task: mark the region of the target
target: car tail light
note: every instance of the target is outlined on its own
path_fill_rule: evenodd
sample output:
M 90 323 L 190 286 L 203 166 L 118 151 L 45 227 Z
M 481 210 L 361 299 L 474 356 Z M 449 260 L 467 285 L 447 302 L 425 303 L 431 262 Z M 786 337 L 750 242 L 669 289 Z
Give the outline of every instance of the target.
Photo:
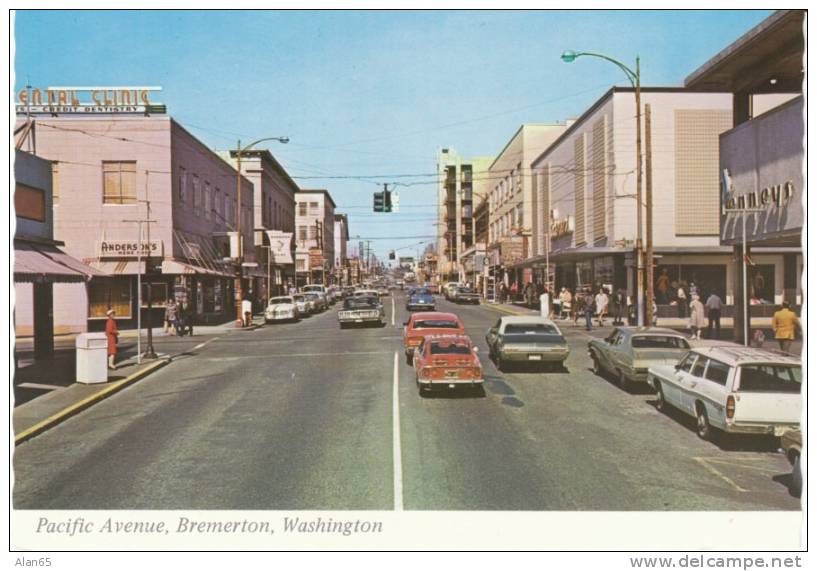
M 413 347 L 419 346 L 422 341 L 422 337 L 409 337 L 407 342 L 408 346 Z
M 727 399 L 726 406 L 726 419 L 733 419 L 735 412 L 735 400 L 733 395 L 729 395 Z
M 438 368 L 432 367 L 423 367 L 420 372 L 421 378 L 426 379 L 438 379 L 442 377 L 442 370 Z

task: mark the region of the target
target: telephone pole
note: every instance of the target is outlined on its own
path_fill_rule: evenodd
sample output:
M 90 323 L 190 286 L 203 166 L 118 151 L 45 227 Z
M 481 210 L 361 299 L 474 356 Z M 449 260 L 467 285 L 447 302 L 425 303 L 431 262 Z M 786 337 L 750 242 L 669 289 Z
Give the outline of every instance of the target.
M 651 108 L 649 103 L 646 103 L 644 112 L 645 126 L 645 180 L 646 238 L 646 288 L 645 325 L 652 325 L 654 321 L 653 311 L 654 293 L 654 267 L 653 244 L 653 226 L 652 213 L 653 205 L 651 131 Z

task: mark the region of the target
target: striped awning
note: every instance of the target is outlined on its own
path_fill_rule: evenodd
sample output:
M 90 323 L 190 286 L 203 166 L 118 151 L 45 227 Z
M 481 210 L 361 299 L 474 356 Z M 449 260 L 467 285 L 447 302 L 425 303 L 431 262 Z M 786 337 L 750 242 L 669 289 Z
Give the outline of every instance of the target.
M 114 260 L 95 260 L 90 262 L 91 266 L 109 275 L 131 275 L 144 274 L 146 267 L 145 261 L 131 260 L 114 261 Z
M 107 277 L 107 273 L 87 265 L 63 252 L 55 246 L 48 244 L 43 244 L 20 240 L 14 240 L 14 282 L 54 282 L 58 283 L 85 282 L 94 277 Z

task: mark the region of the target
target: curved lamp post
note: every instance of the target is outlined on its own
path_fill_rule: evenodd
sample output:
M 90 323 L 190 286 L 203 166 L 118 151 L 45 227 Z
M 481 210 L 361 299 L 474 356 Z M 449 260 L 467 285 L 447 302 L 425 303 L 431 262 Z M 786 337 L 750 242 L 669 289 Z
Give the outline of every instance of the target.
M 289 137 L 267 137 L 256 140 L 242 148 L 240 140 L 238 140 L 236 149 L 236 156 L 237 164 L 236 169 L 237 175 L 236 179 L 237 183 L 237 217 L 236 224 L 238 249 L 237 266 L 238 266 L 235 283 L 235 298 L 237 322 L 238 327 L 243 327 L 242 303 L 243 299 L 242 284 L 242 267 L 243 257 L 242 238 L 241 221 L 242 215 L 241 182 L 241 157 L 243 153 L 249 150 L 257 144 L 267 141 L 277 141 L 283 144 L 289 143 Z M 269 274 L 267 277 L 269 281 Z
M 623 71 L 635 91 L 636 115 L 636 165 L 637 177 L 636 200 L 637 222 L 637 234 L 635 252 L 637 268 L 637 289 L 636 287 L 638 325 L 652 324 L 652 279 L 650 274 L 648 281 L 646 305 L 644 301 L 644 264 L 642 252 L 642 174 L 641 151 L 641 118 L 640 57 L 636 57 L 635 72 L 623 63 L 606 55 L 592 52 L 577 52 L 568 50 L 562 53 L 561 58 L 565 63 L 571 63 L 580 57 L 585 56 L 600 58 L 613 64 Z M 652 251 L 651 228 L 647 229 L 647 256 L 651 275 L 652 261 Z M 648 222 L 651 222 L 651 197 L 648 197 L 647 211 Z

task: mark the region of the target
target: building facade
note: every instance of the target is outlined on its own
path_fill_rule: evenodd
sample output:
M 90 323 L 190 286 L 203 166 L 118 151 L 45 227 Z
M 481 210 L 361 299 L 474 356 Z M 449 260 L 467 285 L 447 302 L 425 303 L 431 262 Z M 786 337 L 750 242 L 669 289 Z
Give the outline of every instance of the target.
M 295 267 L 298 287 L 311 283 L 321 283 L 325 285 L 332 283 L 335 254 L 334 250 L 335 246 L 334 228 L 336 206 L 328 190 L 318 190 L 301 190 L 295 194 L 296 209 L 295 213 L 296 245 Z
M 239 178 L 242 190 L 240 210 L 237 204 L 236 170 L 169 116 L 122 115 L 112 116 L 84 114 L 36 119 L 36 154 L 54 163 L 54 236 L 65 244 L 66 251 L 111 277 L 92 280 L 85 298 L 66 292 L 55 292 L 55 318 L 63 308 L 83 312 L 89 330 L 102 329 L 107 309 L 114 308 L 123 328 L 137 325 L 137 276 L 141 276 L 143 323 L 150 319 L 154 325 L 161 324 L 165 301 L 172 296 L 191 305 L 199 323 L 223 322 L 234 315 L 234 283 L 238 266 L 228 260 L 238 258 L 236 225 L 238 213 L 242 216 L 243 258 L 248 263 L 256 262 L 253 235 L 253 186 L 244 176 Z M 245 273 L 243 290 L 253 297 L 257 294 Z
M 634 249 L 637 239 L 635 101 L 632 88 L 612 88 L 566 130 L 551 146 L 532 162 L 532 180 L 536 190 L 537 216 L 541 217 L 534 240 L 541 253 L 519 265 L 540 268 L 555 287 L 624 289 L 633 303 L 637 280 Z M 649 107 L 649 119 L 642 122 L 644 132 L 643 165 L 651 164 L 651 172 L 645 174 L 645 185 L 651 173 L 653 203 L 654 287 L 660 315 L 677 315 L 675 295 L 679 285 L 694 286 L 705 293 L 716 291 L 730 304 L 733 296 L 729 249 L 721 245 L 719 238 L 719 213 L 718 138 L 731 124 L 731 95 L 722 93 L 696 93 L 674 88 L 641 88 L 642 113 Z
M 528 258 L 544 253 L 544 245 L 539 239 L 542 219 L 538 196 L 534 189 L 531 162 L 549 147 L 566 129 L 566 125 L 550 124 L 522 124 L 488 168 L 489 187 L 488 196 L 488 230 L 487 253 L 489 262 L 487 269 L 494 283 L 503 279 L 507 285 L 514 281 L 529 283 L 533 280 L 532 268 L 519 268 L 516 264 Z
M 486 195 L 488 184 L 487 170 L 492 161 L 491 157 L 462 158 L 453 148 L 443 148 L 438 152 L 437 163 L 438 177 L 437 250 L 439 258 L 437 265 L 437 279 L 440 283 L 448 281 L 466 281 L 466 270 L 464 258 L 472 258 L 476 252 L 474 245 L 474 207 L 479 198 Z
M 350 283 L 350 275 L 347 254 L 347 245 L 349 238 L 349 229 L 348 218 L 346 214 L 334 214 L 334 273 L 339 283 L 346 285 Z

